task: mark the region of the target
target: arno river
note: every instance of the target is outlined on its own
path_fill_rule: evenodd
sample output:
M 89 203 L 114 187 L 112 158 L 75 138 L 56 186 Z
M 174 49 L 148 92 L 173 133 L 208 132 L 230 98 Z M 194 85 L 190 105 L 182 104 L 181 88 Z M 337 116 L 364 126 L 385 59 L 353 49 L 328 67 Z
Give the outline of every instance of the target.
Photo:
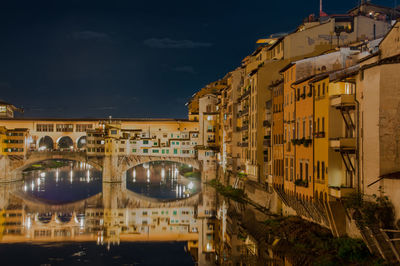
M 128 171 L 126 175 L 126 183 L 114 188 L 112 184 L 102 184 L 101 172 L 84 163 L 70 162 L 59 162 L 61 167 L 27 171 L 23 182 L 4 184 L 1 190 L 1 218 L 0 252 L 2 259 L 1 265 L 56 265 L 85 264 L 106 265 L 110 264 L 145 265 L 195 265 L 197 258 L 193 248 L 196 244 L 199 232 L 196 217 L 197 210 L 194 203 L 186 206 L 185 202 L 174 208 L 168 204 L 196 196 L 202 190 L 198 173 L 188 173 L 185 178 L 182 171 L 195 171 L 189 167 L 170 162 L 157 162 L 140 165 Z M 46 166 L 53 165 L 53 162 L 45 162 Z
M 65 161 L 47 161 L 31 167 L 24 175 L 22 182 L 0 184 L 0 247 L 1 265 L 284 265 L 285 261 L 291 261 L 293 265 L 324 265 L 327 261 L 333 265 L 346 265 L 352 261 L 337 254 L 338 242 L 334 241 L 329 230 L 295 217 L 281 217 L 268 215 L 268 211 L 253 203 L 237 189 L 226 187 L 210 182 L 201 182 L 201 174 L 190 166 L 169 162 L 154 162 L 140 165 L 127 171 L 125 183 L 103 183 L 101 172 L 84 163 Z M 343 254 L 361 254 L 360 260 L 367 262 L 371 257 L 366 249 L 357 241 L 357 249 L 342 249 Z M 305 249 L 316 243 L 323 243 L 316 252 Z M 348 243 L 348 239 L 341 239 L 342 243 Z

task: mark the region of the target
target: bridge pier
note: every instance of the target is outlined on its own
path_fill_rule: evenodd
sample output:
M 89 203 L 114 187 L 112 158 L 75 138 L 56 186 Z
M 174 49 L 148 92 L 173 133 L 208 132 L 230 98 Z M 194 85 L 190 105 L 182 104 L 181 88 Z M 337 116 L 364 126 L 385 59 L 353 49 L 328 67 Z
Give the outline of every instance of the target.
M 126 172 L 122 166 L 119 162 L 119 157 L 115 155 L 106 155 L 103 160 L 103 182 L 110 183 L 115 183 L 126 182 Z
M 22 172 L 18 171 L 15 171 L 13 166 L 12 163 L 12 162 L 8 156 L 0 156 L 0 182 L 11 182 L 18 181 L 22 180 L 23 176 L 22 177 Z

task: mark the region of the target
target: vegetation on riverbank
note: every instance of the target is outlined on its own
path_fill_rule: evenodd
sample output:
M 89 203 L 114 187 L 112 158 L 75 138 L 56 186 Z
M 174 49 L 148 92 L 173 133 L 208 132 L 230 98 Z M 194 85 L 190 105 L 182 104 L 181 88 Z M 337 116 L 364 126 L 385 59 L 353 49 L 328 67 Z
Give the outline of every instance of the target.
M 196 178 L 200 179 L 201 177 L 201 172 L 197 171 L 194 171 L 193 167 L 189 167 L 191 166 L 184 164 L 179 167 L 179 173 L 183 176 L 187 178 Z
M 230 186 L 231 185 L 225 186 L 216 179 L 213 179 L 206 184 L 208 184 L 216 189 L 217 192 L 226 197 L 241 203 L 243 203 L 247 202 L 246 197 L 247 199 L 247 195 L 245 194 L 243 189 L 232 188 L 234 187 Z
M 70 163 L 67 161 L 62 161 L 48 160 L 50 161 L 46 161 L 39 163 L 41 164 L 34 164 L 29 167 L 23 171 L 25 172 L 37 170 L 42 170 L 60 168 L 68 165 Z
M 334 238 L 329 230 L 318 225 L 304 220 L 299 217 L 293 216 L 288 217 L 283 217 L 266 220 L 264 223 L 268 230 L 270 245 L 275 253 L 284 256 L 294 265 L 384 265 L 382 260 L 371 255 L 362 240 L 346 237 Z
M 393 206 L 388 197 L 384 195 L 380 190 L 381 196 L 373 195 L 372 199 L 368 200 L 364 200 L 364 195 L 360 193 L 355 193 L 351 194 L 344 200 L 344 204 L 346 208 L 356 210 L 356 217 L 359 222 L 365 225 L 377 225 L 383 228 L 393 228 L 395 217 Z

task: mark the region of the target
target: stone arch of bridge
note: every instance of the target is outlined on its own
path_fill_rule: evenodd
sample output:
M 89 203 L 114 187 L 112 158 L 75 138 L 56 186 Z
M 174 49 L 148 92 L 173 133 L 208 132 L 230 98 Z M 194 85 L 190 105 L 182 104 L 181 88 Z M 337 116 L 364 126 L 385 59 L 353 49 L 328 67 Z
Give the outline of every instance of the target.
M 161 161 L 178 163 L 190 165 L 195 169 L 199 170 L 200 171 L 202 170 L 202 166 L 200 161 L 194 158 L 183 157 L 155 156 L 129 156 L 122 158 L 123 162 L 121 163 L 122 169 L 122 171 L 125 172 L 132 168 L 145 163 L 154 162 L 159 162 Z
M 63 152 L 49 152 L 43 151 L 45 152 L 33 152 L 28 155 L 25 160 L 22 160 L 20 164 L 15 166 L 14 169 L 15 172 L 21 172 L 30 166 L 37 163 L 48 160 L 67 160 L 87 163 L 93 167 L 98 170 L 102 170 L 102 160 L 97 158 L 88 158 L 85 152 L 69 152 L 71 151 Z

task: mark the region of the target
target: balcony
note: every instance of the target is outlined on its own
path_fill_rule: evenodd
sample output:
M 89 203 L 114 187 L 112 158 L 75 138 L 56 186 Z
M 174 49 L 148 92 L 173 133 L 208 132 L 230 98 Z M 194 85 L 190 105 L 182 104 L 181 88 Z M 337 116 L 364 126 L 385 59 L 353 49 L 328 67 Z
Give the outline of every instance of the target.
M 241 131 L 248 130 L 249 126 L 247 125 L 245 125 L 240 128 Z
M 353 193 L 355 192 L 355 188 L 341 187 L 329 187 L 329 195 L 330 195 L 336 198 L 340 198 L 348 196 Z
M 241 100 L 245 98 L 249 95 L 250 95 L 250 89 L 248 89 L 241 95 L 240 100 Z
M 356 139 L 354 138 L 339 138 L 337 139 L 331 139 L 330 142 L 330 147 L 336 150 L 355 150 L 356 146 Z
M 241 142 L 237 143 L 240 144 L 237 146 L 242 147 L 248 147 L 248 142 L 242 142 L 240 143 Z
M 355 108 L 355 102 L 354 95 L 350 94 L 343 94 L 336 97 L 331 98 L 330 102 L 331 106 L 337 108 L 337 109 L 344 108 L 348 108 L 352 109 Z
M 325 132 L 323 131 L 321 132 L 315 132 L 314 134 L 315 138 L 324 138 L 325 136 Z

